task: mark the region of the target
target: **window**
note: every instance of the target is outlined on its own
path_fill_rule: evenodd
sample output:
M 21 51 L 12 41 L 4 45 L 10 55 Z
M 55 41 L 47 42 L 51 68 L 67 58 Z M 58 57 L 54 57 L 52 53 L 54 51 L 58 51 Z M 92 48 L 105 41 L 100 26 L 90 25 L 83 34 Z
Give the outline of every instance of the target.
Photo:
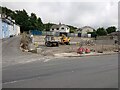
M 64 27 L 60 28 L 63 29 L 64 29 Z
M 52 32 L 54 29 L 55 28 L 52 28 Z
M 59 28 L 56 29 L 59 30 Z
M 89 28 L 88 30 L 87 28 L 87 32 L 90 32 Z

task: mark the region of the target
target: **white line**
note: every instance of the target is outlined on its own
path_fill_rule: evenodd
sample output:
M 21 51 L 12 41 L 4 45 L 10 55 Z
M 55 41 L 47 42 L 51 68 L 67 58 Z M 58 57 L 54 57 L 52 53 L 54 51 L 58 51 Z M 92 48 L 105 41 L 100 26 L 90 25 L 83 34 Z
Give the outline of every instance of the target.
M 2 83 L 5 84 L 9 84 L 16 83 L 22 81 L 26 81 L 24 80 L 19 80 L 17 81 L 13 81 Z
M 46 62 L 47 62 L 51 59 L 47 59 L 45 60 L 43 61 Z

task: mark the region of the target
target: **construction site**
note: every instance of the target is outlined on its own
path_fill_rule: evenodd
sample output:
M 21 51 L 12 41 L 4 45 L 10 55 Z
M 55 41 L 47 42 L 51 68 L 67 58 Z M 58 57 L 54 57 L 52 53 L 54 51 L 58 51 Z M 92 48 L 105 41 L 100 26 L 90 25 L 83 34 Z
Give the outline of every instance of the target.
M 119 51 L 119 47 L 117 39 L 119 37 L 115 36 L 113 37 L 115 38 L 111 38 L 111 36 L 104 36 L 98 37 L 95 39 L 96 38 L 91 38 L 75 37 L 76 36 L 72 37 L 67 37 L 67 36 L 63 34 L 60 36 L 48 35 L 43 36 L 37 35 L 31 35 L 24 33 L 23 34 L 21 37 L 21 42 L 20 46 L 22 51 L 25 51 L 34 53 L 39 54 L 45 56 L 53 56 L 58 55 L 58 56 L 60 55 L 71 56 L 72 53 L 73 57 L 75 55 L 79 56 L 80 55 L 89 54 L 87 55 L 92 54 L 94 54 L 115 53 Z
M 120 16 L 120 13 L 118 13 L 120 3 L 116 1 L 108 1 L 110 0 L 104 1 L 98 0 L 98 2 L 91 1 L 91 2 L 87 1 L 69 0 L 65 1 L 57 0 L 35 0 L 31 2 L 30 0 L 23 2 L 25 1 L 18 0 L 18 2 L 14 2 L 13 0 L 2 0 L 2 4 L 0 7 L 2 11 L 0 14 L 0 23 L 1 27 L 0 36 L 1 46 L 0 44 L 1 50 L 1 59 L 0 63 L 1 69 L 1 80 L 0 78 L 2 90 L 15 89 L 25 89 L 60 88 L 60 89 L 65 88 L 78 88 L 82 89 L 83 88 L 87 89 L 91 88 L 96 90 L 97 88 L 110 90 L 111 88 L 117 90 L 118 90 L 119 86 L 119 70 L 120 40 L 120 27 L 118 21 L 118 16 Z

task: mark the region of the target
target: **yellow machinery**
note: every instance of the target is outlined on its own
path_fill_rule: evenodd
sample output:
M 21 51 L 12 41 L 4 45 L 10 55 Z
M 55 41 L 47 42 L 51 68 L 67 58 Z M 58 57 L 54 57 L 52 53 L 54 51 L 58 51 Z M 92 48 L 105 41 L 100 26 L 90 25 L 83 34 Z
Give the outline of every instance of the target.
M 70 38 L 66 36 L 63 34 L 62 33 L 61 42 L 60 43 L 64 45 L 64 44 L 69 45 L 70 43 Z

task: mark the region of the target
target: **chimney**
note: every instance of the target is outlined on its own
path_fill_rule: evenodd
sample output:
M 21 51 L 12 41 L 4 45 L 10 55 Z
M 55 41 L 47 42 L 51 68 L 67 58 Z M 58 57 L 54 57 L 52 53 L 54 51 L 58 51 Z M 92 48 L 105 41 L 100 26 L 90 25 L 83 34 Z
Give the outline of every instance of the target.
M 61 22 L 59 22 L 59 25 L 61 25 Z

